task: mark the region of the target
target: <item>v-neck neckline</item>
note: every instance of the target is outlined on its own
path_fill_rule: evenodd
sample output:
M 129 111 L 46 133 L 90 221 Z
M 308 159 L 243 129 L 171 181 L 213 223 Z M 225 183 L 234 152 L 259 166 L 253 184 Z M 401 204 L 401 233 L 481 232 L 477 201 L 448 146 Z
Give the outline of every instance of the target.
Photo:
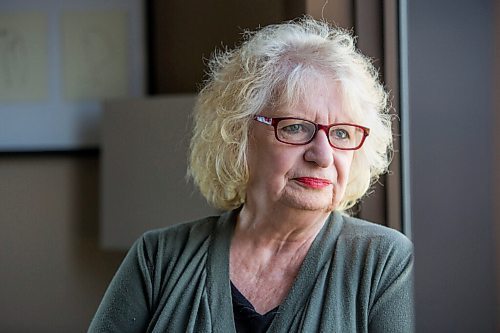
M 213 331 L 222 333 L 235 332 L 234 318 L 232 304 L 229 268 L 229 251 L 239 209 L 224 213 L 220 216 L 214 228 L 208 251 L 207 264 L 207 295 L 211 313 Z M 294 318 L 307 301 L 313 287 L 315 279 L 326 261 L 330 259 L 335 243 L 331 241 L 340 233 L 343 220 L 339 212 L 332 212 L 327 219 L 312 244 L 287 295 L 280 306 L 276 315 L 267 332 L 277 332 Z
M 265 317 L 276 313 L 279 307 L 279 305 L 265 313 L 260 313 L 256 311 L 254 306 L 241 292 L 233 283 L 230 279 L 231 292 L 231 296 L 233 304 L 236 303 L 238 304 L 242 307 L 248 308 L 252 311 L 253 315 L 261 317 Z

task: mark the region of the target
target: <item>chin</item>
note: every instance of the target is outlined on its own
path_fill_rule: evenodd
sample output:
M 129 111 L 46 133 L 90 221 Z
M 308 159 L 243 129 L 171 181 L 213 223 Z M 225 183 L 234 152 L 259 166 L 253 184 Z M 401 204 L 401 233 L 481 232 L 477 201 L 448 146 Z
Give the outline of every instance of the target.
M 282 201 L 288 206 L 292 208 L 301 210 L 312 211 L 330 212 L 334 210 L 334 202 L 331 197 L 328 198 L 324 196 L 311 196 L 307 195 L 289 196 L 284 195 L 284 197 L 282 197 Z

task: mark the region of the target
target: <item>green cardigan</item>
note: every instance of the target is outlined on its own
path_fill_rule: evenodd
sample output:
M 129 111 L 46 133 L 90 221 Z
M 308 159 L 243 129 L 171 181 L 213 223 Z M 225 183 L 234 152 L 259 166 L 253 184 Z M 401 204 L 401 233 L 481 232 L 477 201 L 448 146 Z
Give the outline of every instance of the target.
M 145 233 L 131 248 L 108 288 L 89 328 L 89 332 L 235 332 L 229 275 L 229 249 L 237 212 L 232 210 L 219 217 L 212 217 Z M 413 332 L 412 275 L 413 258 L 411 241 L 395 230 L 333 212 L 314 241 L 286 298 L 280 306 L 268 332 Z

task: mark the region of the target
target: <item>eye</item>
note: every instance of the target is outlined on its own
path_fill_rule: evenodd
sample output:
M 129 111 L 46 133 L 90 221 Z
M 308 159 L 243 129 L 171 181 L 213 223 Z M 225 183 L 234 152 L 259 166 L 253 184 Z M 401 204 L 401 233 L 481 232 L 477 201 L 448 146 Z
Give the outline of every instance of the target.
M 288 119 L 282 119 L 278 124 L 276 135 L 277 135 L 278 140 L 288 143 L 299 144 L 306 142 L 311 139 L 314 134 L 315 130 L 315 124 L 299 119 L 290 118 Z
M 347 140 L 351 137 L 350 136 L 349 132 L 345 129 L 341 128 L 332 128 L 332 129 L 330 133 L 331 137 L 336 140 Z
M 281 128 L 280 130 L 287 134 L 297 134 L 302 132 L 307 131 L 304 125 L 302 124 L 297 123 L 293 124 L 287 125 Z

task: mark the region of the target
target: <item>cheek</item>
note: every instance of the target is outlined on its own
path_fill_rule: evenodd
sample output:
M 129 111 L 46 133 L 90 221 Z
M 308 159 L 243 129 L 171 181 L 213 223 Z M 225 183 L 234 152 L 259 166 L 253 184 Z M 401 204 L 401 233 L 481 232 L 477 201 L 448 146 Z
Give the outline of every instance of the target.
M 337 174 L 337 183 L 334 189 L 332 200 L 332 207 L 336 207 L 341 201 L 344 198 L 346 191 L 349 178 L 351 163 L 352 165 L 352 155 L 348 156 L 341 156 L 344 158 L 337 158 L 335 161 L 335 166 Z
M 249 148 L 248 160 L 250 180 L 254 182 L 264 182 L 269 184 L 272 183 L 281 183 L 288 173 L 290 164 L 287 155 L 282 152 L 278 149 L 266 149 L 263 145 L 259 148 L 255 147 Z
M 353 155 L 350 151 L 349 154 L 337 158 L 335 164 L 335 165 L 337 172 L 339 185 L 343 187 L 345 187 L 348 181 L 351 167 L 353 158 Z
M 273 184 L 278 185 L 283 185 L 290 176 L 292 176 L 294 164 L 292 160 L 290 155 L 277 153 L 278 152 L 269 152 L 267 156 L 265 156 L 265 166 L 262 171 L 269 179 Z

